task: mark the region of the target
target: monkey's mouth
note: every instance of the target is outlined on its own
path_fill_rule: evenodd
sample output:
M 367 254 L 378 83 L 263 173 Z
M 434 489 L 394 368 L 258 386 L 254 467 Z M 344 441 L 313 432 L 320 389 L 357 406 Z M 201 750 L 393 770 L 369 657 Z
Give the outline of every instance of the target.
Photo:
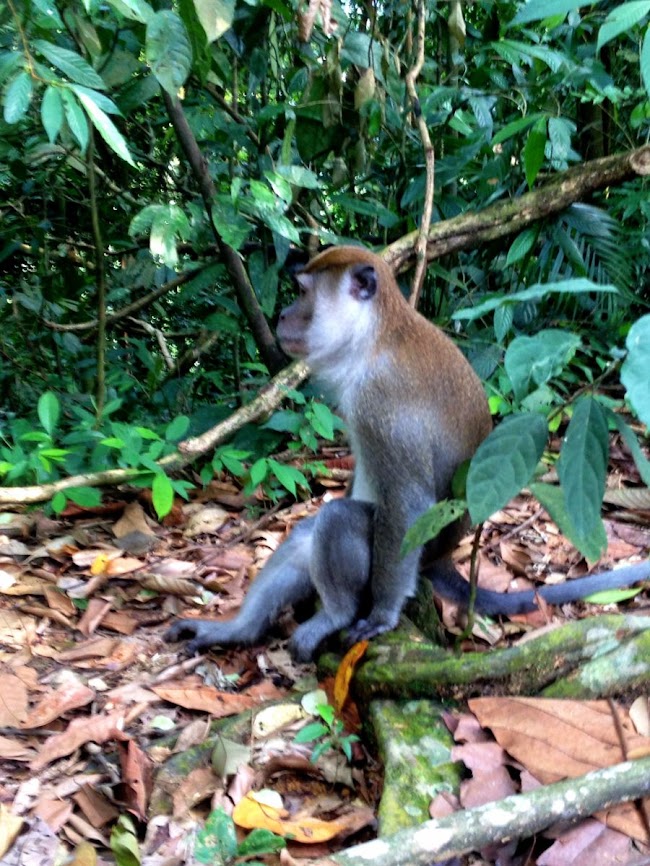
M 280 340 L 280 345 L 283 351 L 289 356 L 295 358 L 301 358 L 307 355 L 307 348 L 304 340 L 296 339 L 289 339 L 285 338 Z

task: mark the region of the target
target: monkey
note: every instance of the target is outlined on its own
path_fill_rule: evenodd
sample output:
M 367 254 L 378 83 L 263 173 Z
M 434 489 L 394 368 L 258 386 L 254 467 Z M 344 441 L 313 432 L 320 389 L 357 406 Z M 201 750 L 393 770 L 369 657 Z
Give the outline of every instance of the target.
M 314 615 L 297 627 L 290 640 L 290 652 L 299 661 L 311 660 L 324 640 L 345 628 L 350 643 L 370 638 L 395 628 L 406 600 L 415 593 L 420 567 L 421 549 L 401 556 L 401 544 L 407 528 L 432 505 L 449 495 L 456 468 L 469 459 L 493 427 L 484 388 L 466 357 L 447 335 L 412 308 L 404 297 L 389 266 L 376 254 L 357 246 L 339 246 L 320 252 L 296 275 L 299 297 L 280 313 L 277 332 L 281 347 L 291 357 L 305 358 L 317 380 L 345 418 L 355 466 L 349 497 L 325 503 L 316 516 L 300 522 L 270 559 L 249 590 L 238 614 L 231 621 L 217 622 L 192 618 L 176 621 L 164 636 L 171 642 L 189 636 L 186 652 L 190 655 L 216 644 L 254 644 L 262 639 L 283 608 L 317 595 L 321 606 Z M 539 597 L 554 605 L 576 600 L 598 591 L 631 584 L 650 577 L 650 561 L 534 591 L 503 593 L 478 588 L 474 609 L 487 615 L 510 614 L 536 609 Z M 460 519 L 426 545 L 431 564 L 423 572 L 437 593 L 467 606 L 470 587 L 453 565 L 451 555 L 467 524 Z

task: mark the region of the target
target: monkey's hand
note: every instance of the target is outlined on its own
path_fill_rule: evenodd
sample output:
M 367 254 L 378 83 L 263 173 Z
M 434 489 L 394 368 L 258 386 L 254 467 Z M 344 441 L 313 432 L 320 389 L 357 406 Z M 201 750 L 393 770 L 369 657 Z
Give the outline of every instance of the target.
M 399 613 L 392 613 L 373 609 L 368 618 L 359 620 L 348 629 L 348 643 L 351 645 L 360 641 L 369 640 L 378 635 L 392 630 L 397 626 L 399 619 Z
M 167 642 L 174 642 L 191 638 L 182 650 L 185 655 L 190 656 L 198 654 L 223 640 L 218 623 L 192 618 L 177 620 L 166 632 L 163 639 Z

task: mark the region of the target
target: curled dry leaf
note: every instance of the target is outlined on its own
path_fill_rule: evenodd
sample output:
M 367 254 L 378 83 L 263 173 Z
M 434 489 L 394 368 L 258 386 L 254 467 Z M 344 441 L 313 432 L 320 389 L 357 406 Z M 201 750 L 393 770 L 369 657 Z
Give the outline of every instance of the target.
M 23 681 L 12 673 L 0 673 L 0 727 L 12 728 L 20 725 L 27 716 L 28 712 L 28 702 L 27 689 Z
M 21 724 L 21 728 L 26 729 L 37 728 L 46 725 L 70 711 L 86 705 L 95 699 L 95 692 L 80 682 L 68 682 L 47 696 L 36 705 Z
M 123 739 L 124 710 L 106 715 L 82 717 L 73 720 L 69 725 L 66 730 L 49 738 L 44 744 L 38 756 L 32 763 L 32 770 L 37 771 L 53 761 L 71 754 L 78 748 L 91 741 L 100 744 L 112 739 Z
M 148 573 L 140 578 L 140 583 L 144 588 L 162 593 L 184 597 L 185 596 L 191 597 L 196 595 L 200 592 L 196 584 L 189 580 L 171 577 L 166 577 L 150 573 Z
M 336 711 L 340 713 L 348 697 L 350 684 L 355 670 L 359 662 L 366 653 L 368 646 L 368 641 L 364 640 L 356 643 L 348 650 L 341 662 L 337 670 L 334 685 L 334 704 Z
M 153 687 L 153 691 L 162 699 L 188 709 L 198 710 L 208 712 L 216 718 L 220 718 L 236 714 L 255 707 L 260 703 L 260 699 L 246 694 L 224 692 L 209 686 L 187 687 L 177 686 Z
M 330 821 L 308 816 L 291 818 L 286 810 L 264 803 L 260 803 L 254 792 L 250 792 L 236 804 L 232 817 L 236 825 L 245 829 L 261 828 L 289 838 L 294 842 L 309 844 L 328 841 L 338 836 L 347 836 L 374 821 L 374 811 L 368 808 L 359 808 Z

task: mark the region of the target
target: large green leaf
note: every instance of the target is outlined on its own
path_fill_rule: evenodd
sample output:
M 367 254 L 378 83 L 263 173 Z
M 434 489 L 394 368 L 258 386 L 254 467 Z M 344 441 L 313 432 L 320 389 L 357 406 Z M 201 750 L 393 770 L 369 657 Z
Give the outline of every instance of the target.
M 520 7 L 515 16 L 510 23 L 510 26 L 542 20 L 556 16 L 565 15 L 581 6 L 591 5 L 591 0 L 529 0 Z
M 580 535 L 571 519 L 567 508 L 563 489 L 559 486 L 541 483 L 530 483 L 529 489 L 547 511 L 560 530 L 579 551 L 588 559 L 592 561 L 598 561 L 607 542 L 605 530 L 601 520 L 600 526 L 586 536 Z
M 88 144 L 89 137 L 89 133 L 87 116 L 80 105 L 76 96 L 69 88 L 62 88 L 62 95 L 66 120 L 73 135 L 78 142 L 82 151 L 85 151 Z
M 529 133 L 523 151 L 523 159 L 526 177 L 529 188 L 533 186 L 538 173 L 543 164 L 547 137 L 547 118 L 542 118 L 535 123 Z
M 152 7 L 144 0 L 108 0 L 108 3 L 115 9 L 127 18 L 145 24 L 153 17 L 155 13 Z
M 213 42 L 218 39 L 231 28 L 234 17 L 236 3 L 235 0 L 194 0 L 194 3 L 197 15 L 205 32 L 208 42 Z
M 131 165 L 135 166 L 127 145 L 124 138 L 108 115 L 99 107 L 94 99 L 86 92 L 78 92 L 77 94 L 79 99 L 83 105 L 92 123 L 106 143 L 117 155 Z
M 621 380 L 627 391 L 627 397 L 641 421 L 650 429 L 650 315 L 645 315 L 634 323 L 627 336 L 626 345 L 628 353 L 621 369 Z
M 106 85 L 98 73 L 88 64 L 86 60 L 77 53 L 43 40 L 34 40 L 33 45 L 42 56 L 74 82 L 93 89 L 102 90 L 106 89 Z
M 30 75 L 25 71 L 21 71 L 10 83 L 5 92 L 3 110 L 4 119 L 7 123 L 12 124 L 21 120 L 26 113 L 29 106 L 33 90 L 32 79 Z
M 623 419 L 620 415 L 608 409 L 607 414 L 610 421 L 618 430 L 632 455 L 642 480 L 646 486 L 650 488 L 650 460 L 648 460 L 642 450 L 637 436 L 631 428 Z
M 606 541 L 601 515 L 602 500 L 605 488 L 609 448 L 608 427 L 605 411 L 593 397 L 582 397 L 577 402 L 563 442 L 557 468 L 567 511 L 579 539 L 592 539 L 604 549 Z
M 640 58 L 640 65 L 641 73 L 648 98 L 650 100 L 650 26 L 646 31 L 643 43 Z
M 535 284 L 526 289 L 517 292 L 490 297 L 482 303 L 470 308 L 458 310 L 451 317 L 460 320 L 474 320 L 502 306 L 523 303 L 535 302 L 543 299 L 549 294 L 572 294 L 601 292 L 612 293 L 618 293 L 617 287 L 611 284 L 599 285 L 586 278 L 575 278 L 547 284 Z
M 41 424 L 50 436 L 54 433 L 60 416 L 60 404 L 56 395 L 52 392 L 46 392 L 38 399 L 37 410 L 39 419 Z
M 580 336 L 557 329 L 546 329 L 533 336 L 519 336 L 512 341 L 507 350 L 504 361 L 505 368 L 512 384 L 516 400 L 522 400 L 534 386 L 542 385 L 561 372 L 565 365 L 571 360 L 580 344 Z
M 608 15 L 598 33 L 597 52 L 606 44 L 621 34 L 629 30 L 650 13 L 650 0 L 631 0 L 616 6 Z
M 181 18 L 172 10 L 162 10 L 151 17 L 147 23 L 146 36 L 146 59 L 161 86 L 174 98 L 190 73 L 192 62 L 192 50 L 189 38 Z
M 479 447 L 471 461 L 467 479 L 467 496 L 470 515 L 473 522 L 478 524 L 500 509 L 528 483 L 533 475 L 543 452 L 547 439 L 547 423 L 545 418 L 536 412 L 510 416 L 491 432 Z
M 63 104 L 61 94 L 61 88 L 49 86 L 45 90 L 41 104 L 41 119 L 48 138 L 51 143 L 55 142 L 62 127 L 64 116 Z
M 152 501 L 158 517 L 161 519 L 170 512 L 173 505 L 174 495 L 174 491 L 170 479 L 162 472 L 158 472 L 153 479 L 152 488 Z

